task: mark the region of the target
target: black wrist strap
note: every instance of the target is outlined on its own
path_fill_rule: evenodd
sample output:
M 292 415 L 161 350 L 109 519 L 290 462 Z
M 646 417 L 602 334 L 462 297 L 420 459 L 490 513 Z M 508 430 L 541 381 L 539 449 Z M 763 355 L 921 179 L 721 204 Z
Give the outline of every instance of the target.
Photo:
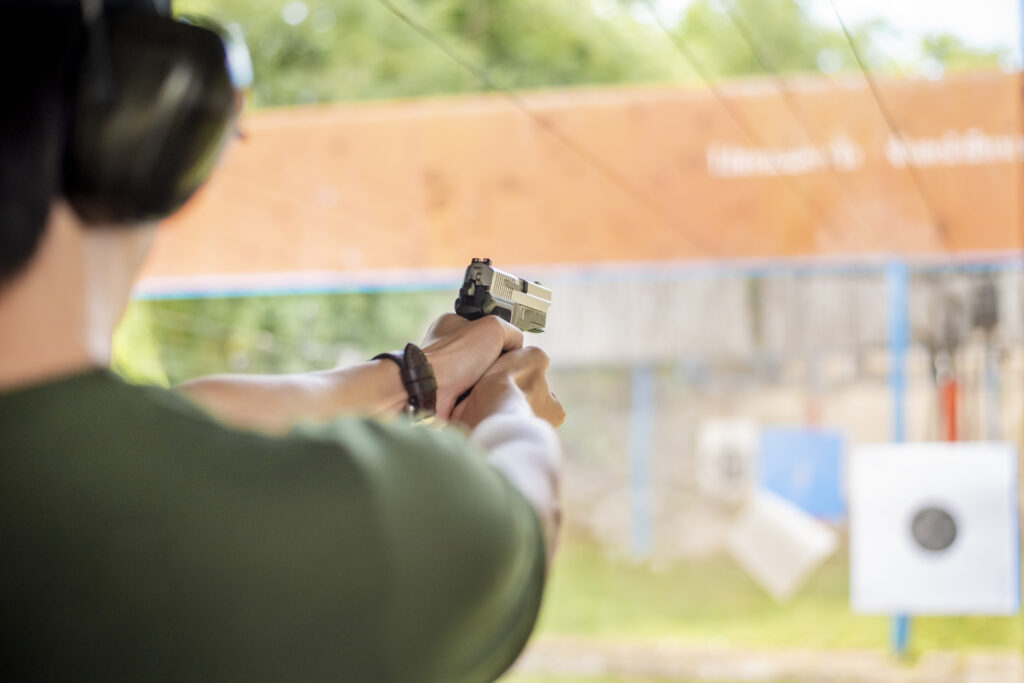
M 399 365 L 402 380 L 408 395 L 406 412 L 418 421 L 429 421 L 436 415 L 436 403 L 437 383 L 432 367 L 422 349 L 411 343 L 406 345 L 403 353 L 391 352 L 378 354 L 371 360 L 388 359 Z

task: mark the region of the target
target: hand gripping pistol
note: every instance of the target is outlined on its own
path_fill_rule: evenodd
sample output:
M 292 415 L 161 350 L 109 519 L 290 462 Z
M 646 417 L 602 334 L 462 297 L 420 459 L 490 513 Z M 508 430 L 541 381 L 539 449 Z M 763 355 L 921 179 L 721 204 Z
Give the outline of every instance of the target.
M 471 321 L 489 314 L 496 315 L 527 332 L 543 332 L 546 326 L 547 313 L 551 303 L 552 291 L 537 283 L 528 281 L 492 267 L 492 260 L 474 258 L 466 271 L 464 281 L 455 304 L 455 312 Z

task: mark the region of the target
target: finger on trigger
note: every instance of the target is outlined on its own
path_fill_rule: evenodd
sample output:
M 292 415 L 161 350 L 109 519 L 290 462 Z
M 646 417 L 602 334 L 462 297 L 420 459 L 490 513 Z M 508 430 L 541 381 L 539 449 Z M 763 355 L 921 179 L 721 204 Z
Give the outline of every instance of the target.
M 522 330 L 508 322 L 501 320 L 503 332 L 503 345 L 502 350 L 507 351 L 519 349 L 523 347 L 524 343 L 524 334 Z
M 496 325 L 502 337 L 501 346 L 502 353 L 522 348 L 524 343 L 524 336 L 522 330 L 508 322 L 494 315 L 488 315 L 479 320 L 477 324 L 486 325 Z

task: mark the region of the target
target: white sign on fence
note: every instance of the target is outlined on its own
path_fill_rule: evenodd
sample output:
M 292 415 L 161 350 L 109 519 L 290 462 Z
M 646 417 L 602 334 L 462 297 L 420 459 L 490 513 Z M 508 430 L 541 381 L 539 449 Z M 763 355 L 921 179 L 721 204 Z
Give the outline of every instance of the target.
M 768 491 L 759 491 L 737 517 L 727 537 L 727 549 L 740 566 L 777 601 L 785 601 L 793 597 L 812 572 L 834 552 L 837 544 L 837 535 L 829 526 L 811 516 L 792 503 Z
M 697 481 L 703 494 L 711 499 L 728 504 L 738 506 L 748 501 L 756 489 L 756 468 L 759 445 L 759 429 L 756 422 L 743 418 L 720 418 L 703 421 L 697 436 L 695 469 Z

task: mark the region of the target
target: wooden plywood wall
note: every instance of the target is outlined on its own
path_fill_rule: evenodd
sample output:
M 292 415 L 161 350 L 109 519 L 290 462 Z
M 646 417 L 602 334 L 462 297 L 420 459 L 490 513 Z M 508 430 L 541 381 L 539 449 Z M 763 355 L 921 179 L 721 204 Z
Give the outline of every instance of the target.
M 730 83 L 724 90 L 755 136 L 751 138 L 707 91 L 691 88 L 636 88 L 526 94 L 527 105 L 549 126 L 590 155 L 590 163 L 497 95 L 253 112 L 244 123 L 247 139 L 234 144 L 221 168 L 199 196 L 163 227 L 144 275 L 150 279 L 334 272 L 460 267 L 473 255 L 490 255 L 507 264 L 570 264 L 832 256 L 969 254 L 1022 248 L 1019 169 L 1023 156 L 1020 77 L 988 71 L 932 81 L 881 81 L 882 93 L 906 139 L 895 139 L 861 79 L 802 79 L 792 83 L 796 101 L 810 126 L 801 126 L 770 81 Z M 913 161 L 922 187 L 918 188 L 904 161 Z

